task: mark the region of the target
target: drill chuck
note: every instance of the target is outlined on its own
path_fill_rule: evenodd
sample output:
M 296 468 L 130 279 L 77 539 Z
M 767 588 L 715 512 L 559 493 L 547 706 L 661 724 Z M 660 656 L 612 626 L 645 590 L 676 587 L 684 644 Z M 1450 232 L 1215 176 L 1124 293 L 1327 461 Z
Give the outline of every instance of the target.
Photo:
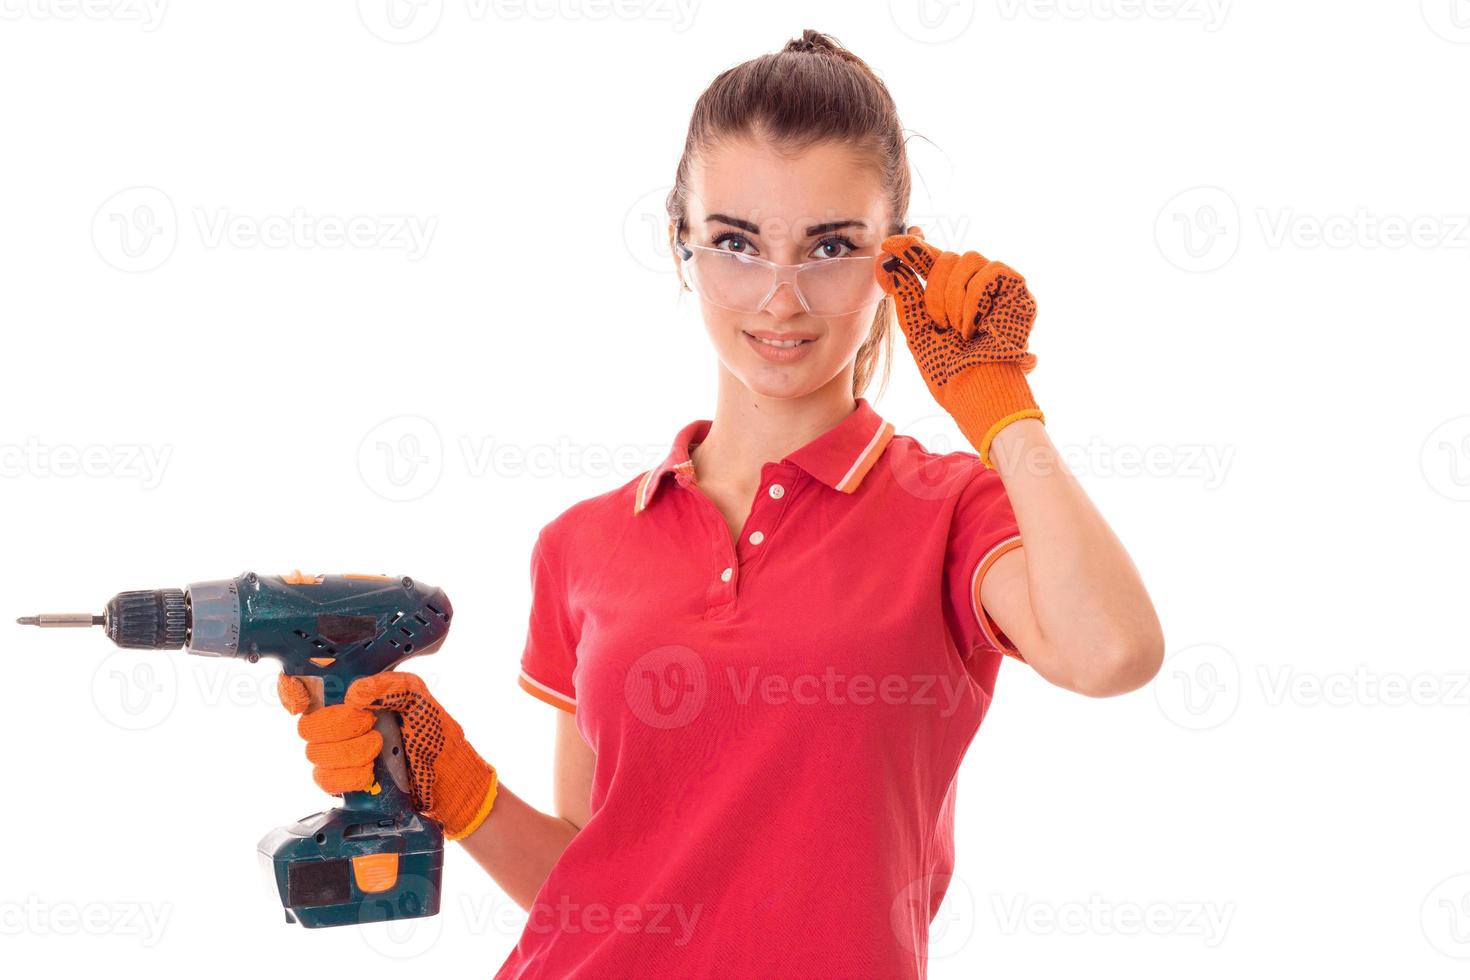
M 190 623 L 184 591 L 179 589 L 157 589 L 120 592 L 105 605 L 104 624 L 108 637 L 120 647 L 143 649 L 182 649 L 188 640 Z

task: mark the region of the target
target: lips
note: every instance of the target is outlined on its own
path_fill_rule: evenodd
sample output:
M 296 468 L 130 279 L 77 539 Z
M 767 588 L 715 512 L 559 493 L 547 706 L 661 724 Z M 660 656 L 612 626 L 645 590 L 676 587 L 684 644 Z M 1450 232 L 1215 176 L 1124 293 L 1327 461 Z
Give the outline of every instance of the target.
M 743 331 L 748 336 L 769 346 L 779 349 L 791 349 L 812 342 L 817 338 L 810 335 L 794 333 L 781 334 L 769 331 Z

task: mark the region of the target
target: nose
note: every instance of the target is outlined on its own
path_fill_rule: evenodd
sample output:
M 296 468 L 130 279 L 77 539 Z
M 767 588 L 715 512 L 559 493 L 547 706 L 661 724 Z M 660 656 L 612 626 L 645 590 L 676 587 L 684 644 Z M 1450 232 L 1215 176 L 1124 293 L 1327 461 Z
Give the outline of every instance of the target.
M 769 314 L 779 324 L 802 314 L 804 310 L 795 290 L 794 284 L 787 281 L 782 281 L 778 285 L 773 295 L 764 307 L 762 312 Z

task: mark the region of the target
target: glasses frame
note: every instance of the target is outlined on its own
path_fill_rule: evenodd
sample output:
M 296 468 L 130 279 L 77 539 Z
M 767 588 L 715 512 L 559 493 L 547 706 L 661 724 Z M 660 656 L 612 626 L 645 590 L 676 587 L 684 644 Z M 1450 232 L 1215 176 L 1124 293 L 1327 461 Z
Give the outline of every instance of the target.
M 838 258 L 813 260 L 794 264 L 780 264 L 760 257 L 707 246 L 689 245 L 681 238 L 675 238 L 676 246 L 683 261 L 698 269 L 698 255 L 704 253 L 718 253 L 735 257 L 745 263 L 767 267 L 773 271 L 772 285 L 754 310 L 734 308 L 719 303 L 700 292 L 703 299 L 720 308 L 742 313 L 758 313 L 763 311 L 783 282 L 789 282 L 804 312 L 811 316 L 830 317 L 847 315 L 862 309 L 868 302 L 861 303 L 853 309 L 840 312 L 813 312 L 797 281 L 801 272 L 819 265 L 829 265 L 836 262 L 867 262 L 874 266 L 883 253 L 867 256 L 845 256 Z M 881 288 L 873 278 L 873 287 L 881 292 Z

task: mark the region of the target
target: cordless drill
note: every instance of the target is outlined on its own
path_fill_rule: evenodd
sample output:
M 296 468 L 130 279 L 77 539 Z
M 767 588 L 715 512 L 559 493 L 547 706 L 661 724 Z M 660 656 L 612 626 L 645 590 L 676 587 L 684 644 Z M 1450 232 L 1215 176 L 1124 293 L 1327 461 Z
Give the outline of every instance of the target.
M 120 592 L 108 602 L 103 614 L 44 614 L 18 619 L 19 624 L 46 627 L 102 626 L 115 645 L 137 649 L 186 649 L 191 653 L 258 661 L 262 656 L 280 659 L 283 673 L 301 677 L 312 697 L 311 708 L 341 703 L 353 680 L 392 669 L 408 657 L 432 653 L 446 637 L 453 610 L 443 591 L 404 577 L 359 574 L 303 575 L 299 570 L 287 575 L 262 576 L 248 571 L 235 578 L 193 583 L 184 588 Z M 375 722 L 384 742 L 374 765 L 374 784 L 366 791 L 343 793 L 343 804 L 269 832 L 257 845 L 263 871 L 273 878 L 288 921 L 310 928 L 434 915 L 438 912 L 443 856 L 442 825 L 414 811 L 399 722 L 393 711 L 381 711 Z

